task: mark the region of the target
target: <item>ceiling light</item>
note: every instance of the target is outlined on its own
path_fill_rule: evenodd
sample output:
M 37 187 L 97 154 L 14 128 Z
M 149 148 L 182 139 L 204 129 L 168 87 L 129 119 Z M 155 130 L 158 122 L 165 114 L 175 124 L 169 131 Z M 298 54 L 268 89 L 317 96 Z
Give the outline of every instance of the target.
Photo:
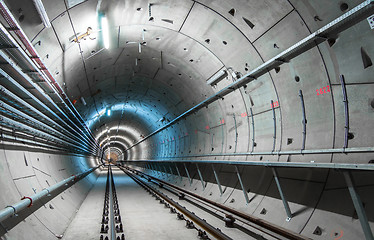
M 107 108 L 106 110 L 106 114 L 107 116 L 111 116 L 111 108 Z
M 103 36 L 104 47 L 107 49 L 109 49 L 110 45 L 109 36 L 109 30 L 107 18 L 104 15 L 101 19 L 102 32 Z
M 48 28 L 52 27 L 48 17 L 47 13 L 41 0 L 33 0 L 33 2 L 45 27 Z

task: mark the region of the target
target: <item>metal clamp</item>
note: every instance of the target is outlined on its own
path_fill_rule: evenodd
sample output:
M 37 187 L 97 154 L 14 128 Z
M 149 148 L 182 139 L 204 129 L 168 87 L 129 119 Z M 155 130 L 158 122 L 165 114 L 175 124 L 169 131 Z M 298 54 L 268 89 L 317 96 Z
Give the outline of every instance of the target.
M 46 190 L 48 192 L 47 195 L 47 196 L 51 196 L 50 191 L 49 189 L 45 188 L 41 190 Z
M 15 207 L 9 205 L 5 207 L 8 208 L 8 207 L 13 209 L 14 213 L 13 212 L 13 216 L 18 216 L 17 212 Z
M 21 197 L 21 200 L 28 199 L 30 200 L 30 204 L 27 206 L 28 208 L 32 206 L 32 203 L 33 201 L 31 197 L 26 197 L 25 195 L 22 199 Z

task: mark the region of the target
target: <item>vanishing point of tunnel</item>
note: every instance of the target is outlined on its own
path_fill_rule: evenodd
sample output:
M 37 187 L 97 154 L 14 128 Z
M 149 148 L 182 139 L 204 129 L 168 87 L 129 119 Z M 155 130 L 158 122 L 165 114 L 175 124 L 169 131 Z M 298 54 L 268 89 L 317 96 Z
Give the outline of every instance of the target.
M 374 212 L 374 0 L 0 0 L 0 240 L 68 240 L 233 239 L 238 240 L 263 239 L 373 240 Z

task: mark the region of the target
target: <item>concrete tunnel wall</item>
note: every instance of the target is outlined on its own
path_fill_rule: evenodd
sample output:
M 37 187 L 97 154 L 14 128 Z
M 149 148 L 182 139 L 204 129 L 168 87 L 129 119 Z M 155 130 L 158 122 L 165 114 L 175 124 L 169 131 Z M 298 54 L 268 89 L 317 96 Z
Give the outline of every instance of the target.
M 44 3 L 57 33 L 55 38 L 52 29 L 46 29 L 38 22 L 25 22 L 20 23 L 34 44 L 42 56 L 50 55 L 45 61 L 57 80 L 65 89 L 72 100 L 84 95 L 88 106 L 93 105 L 93 89 L 102 89 L 95 97 L 99 109 L 117 103 L 107 94 L 113 91 L 118 99 L 125 101 L 133 99 L 139 100 L 146 95 L 142 89 L 145 85 L 152 93 L 145 103 L 133 103 L 135 109 L 143 109 L 151 115 L 150 119 L 173 118 L 234 81 L 231 75 L 213 87 L 205 83 L 217 70 L 231 68 L 243 74 L 253 69 L 363 1 L 344 1 L 349 7 L 345 9 L 342 1 L 278 1 L 182 1 L 177 5 L 169 1 L 161 1 L 168 7 L 155 13 L 173 20 L 173 24 L 163 21 L 148 22 L 147 2 L 130 2 L 116 7 L 123 7 L 128 17 L 113 21 L 114 29 L 122 26 L 126 36 L 120 35 L 118 47 L 102 54 L 99 62 L 93 57 L 86 61 L 89 79 L 94 75 L 99 81 L 87 87 L 83 68 L 77 63 L 80 58 L 75 45 L 64 48 L 55 47 L 71 34 L 71 30 L 62 31 L 68 22 L 67 14 L 58 15 L 66 10 L 55 1 L 49 1 Z M 373 66 L 364 67 L 363 56 L 373 57 L 372 32 L 367 21 L 362 21 L 339 35 L 335 40 L 312 49 L 280 67 L 279 71 L 274 70 L 241 88 L 131 149 L 128 155 L 129 160 L 146 159 L 191 160 L 241 160 L 254 161 L 360 163 L 365 164 L 374 159 L 374 153 L 299 155 L 218 156 L 223 153 L 272 152 L 274 124 L 271 100 L 275 103 L 276 134 L 275 151 L 300 150 L 302 141 L 302 110 L 298 90 L 303 92 L 307 122 L 306 149 L 342 148 L 344 141 L 344 107 L 339 75 L 345 76 L 349 108 L 349 147 L 372 147 L 374 140 L 372 132 L 374 108 Z M 201 166 L 202 174 L 208 183 L 204 191 L 194 165 L 188 168 L 194 183 L 190 187 L 186 176 L 179 185 L 204 196 L 316 239 L 325 239 L 343 231 L 345 239 L 353 239 L 363 235 L 343 178 L 335 171 L 300 170 L 279 172 L 292 211 L 297 213 L 289 223 L 285 221 L 286 216 L 270 169 L 241 166 L 240 171 L 246 187 L 251 190 L 248 195 L 252 202 L 246 204 L 233 166 L 216 168 L 222 185 L 228 187 L 221 198 L 211 168 L 208 164 Z M 40 190 L 49 183 L 66 178 L 96 161 L 78 157 L 38 151 L 19 145 L 15 148 L 7 143 L 2 143 L 0 188 L 7 194 L 0 197 L 2 207 L 18 201 L 20 197 L 33 194 L 32 188 Z M 91 186 L 95 177 L 82 181 L 61 195 L 50 202 L 54 208 L 43 207 L 22 223 L 8 233 L 10 239 L 21 239 L 25 235 L 48 239 L 51 234 L 62 235 Z M 135 131 L 122 134 L 129 138 L 123 143 L 127 147 L 163 124 L 154 120 L 143 123 L 128 110 L 130 116 L 123 124 Z M 354 176 L 370 222 L 373 228 L 373 177 L 371 173 L 355 173 Z M 76 26 L 87 27 L 82 15 L 95 12 L 97 1 L 85 1 L 68 9 Z M 125 42 L 141 41 L 141 32 L 145 26 L 149 37 L 147 44 L 139 55 L 137 48 Z M 133 60 L 140 57 L 143 68 L 137 69 L 134 79 L 113 84 L 113 78 L 130 79 Z M 129 54 L 114 65 L 108 58 L 121 52 L 124 47 Z M 76 107 L 87 120 L 94 110 L 84 106 L 78 101 Z M 103 122 L 110 127 L 117 125 L 118 112 Z M 82 46 L 84 57 L 92 55 L 91 45 Z M 323 236 L 312 235 L 317 226 L 323 228 Z M 16 15 L 17 2 L 13 1 L 8 4 Z M 162 50 L 164 59 L 151 59 Z M 331 92 L 320 94 L 319 89 L 329 87 Z M 120 97 L 119 89 L 133 92 Z M 101 123 L 93 123 L 91 130 L 100 129 Z M 250 19 L 254 27 L 250 27 L 243 18 Z M 257 144 L 252 149 L 252 136 Z M 162 70 L 155 74 L 161 62 Z M 253 112 L 254 133 L 250 108 Z M 114 14 L 116 9 L 107 8 Z

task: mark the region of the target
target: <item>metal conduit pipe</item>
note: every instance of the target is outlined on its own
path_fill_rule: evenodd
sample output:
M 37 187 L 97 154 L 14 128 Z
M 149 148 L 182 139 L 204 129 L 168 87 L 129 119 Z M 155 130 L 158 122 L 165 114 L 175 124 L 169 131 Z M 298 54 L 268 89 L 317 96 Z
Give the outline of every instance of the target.
M 50 140 L 53 142 L 58 143 L 65 146 L 67 145 L 72 147 L 72 149 L 78 149 L 83 152 L 92 153 L 85 150 L 78 146 L 78 147 L 73 144 L 57 138 L 48 133 L 42 132 L 44 131 L 37 130 L 34 128 L 24 124 L 11 119 L 4 116 L 0 116 L 0 121 L 1 119 L 0 125 L 4 125 L 13 128 L 17 128 L 22 130 L 20 131 L 25 131 L 30 133 L 34 135 L 38 135 Z
M 45 91 L 42 90 L 38 85 L 34 83 L 32 79 L 27 75 L 12 61 L 10 59 L 4 52 L 0 51 L 0 56 L 7 61 L 14 70 L 16 70 L 19 75 L 20 75 L 37 90 L 42 95 L 47 99 L 50 104 L 54 106 L 56 110 L 62 114 L 71 124 L 66 123 L 66 125 L 70 127 L 71 129 L 75 128 L 75 132 L 81 136 L 82 138 L 87 140 L 87 142 L 92 144 L 91 141 L 73 121 L 62 111 L 50 97 L 46 95 Z M 42 105 L 43 108 L 49 108 L 43 103 L 32 94 L 28 91 L 23 88 L 18 82 L 1 69 L 0 73 L 9 81 L 19 89 L 21 89 L 23 92 L 31 97 L 32 96 L 33 100 L 37 102 L 38 104 Z M 3 30 L 3 26 L 0 25 L 0 29 Z M 65 121 L 58 117 L 62 121 L 66 122 Z M 52 113 L 56 116 L 58 114 Z M 49 112 L 53 112 L 51 109 Z
M 83 132 L 81 128 L 76 125 L 62 110 L 61 108 L 57 106 L 55 102 L 48 96 L 45 93 L 40 87 L 31 80 L 29 76 L 28 76 L 13 62 L 11 60 L 3 51 L 0 51 L 0 56 L 6 60 L 10 65 L 15 70 L 29 83 L 38 90 L 40 94 L 44 96 L 48 101 L 50 103 L 74 126 L 78 131 L 80 131 L 83 136 L 82 140 L 83 139 L 85 139 L 93 145 L 93 146 L 98 147 L 98 145 L 95 140 L 92 134 L 88 135 Z M 18 49 L 18 53 L 21 53 L 26 60 L 28 60 L 36 72 L 40 73 L 41 76 L 42 74 L 40 71 L 33 63 L 26 54 L 26 53 L 19 49 L 22 49 L 14 39 L 5 28 L 1 25 L 0 24 L 0 29 L 12 44 Z M 66 124 L 71 128 L 70 124 Z M 86 127 L 85 125 L 82 127 Z
M 47 106 L 41 101 L 28 91 L 22 86 L 14 79 L 1 69 L 0 70 L 0 74 L 2 75 L 10 82 L 25 94 L 29 96 L 31 98 L 38 104 L 45 109 L 71 129 L 79 135 L 80 135 L 83 140 L 85 139 L 88 144 L 92 145 L 94 149 L 95 145 L 91 143 L 87 136 L 85 137 L 84 135 L 75 124 L 71 125 L 67 123 L 62 119 Z M 45 95 L 43 91 L 38 86 L 33 83 L 31 83 L 41 94 Z M 61 109 L 58 109 L 58 107 L 50 98 L 49 100 L 55 107 L 57 109 L 61 112 Z M 65 115 L 65 116 L 71 123 L 71 120 Z M 71 126 L 75 126 L 76 129 L 75 129 Z M 2 53 L 0 50 L 0 57 Z M 5 88 L 1 86 L 0 86 L 1 88 Z M 19 74 L 23 74 L 25 73 L 21 73 Z M 81 133 L 78 132 L 80 131 Z
M 240 156 L 263 155 L 292 155 L 315 154 L 327 154 L 332 153 L 336 154 L 355 153 L 359 153 L 374 152 L 374 147 L 352 147 L 350 148 L 345 148 L 347 149 L 342 148 L 328 149 L 319 149 L 301 150 L 303 151 L 297 150 L 282 151 L 268 152 L 253 152 L 231 153 L 219 153 L 215 154 L 197 155 L 188 155 L 182 156 L 168 157 L 164 157 L 165 159 L 186 158 L 208 157 L 225 156 Z
M 15 133 L 10 133 L 3 130 L 1 130 L 0 135 L 0 140 L 2 141 L 20 143 L 44 148 L 52 150 L 62 151 L 66 152 L 68 150 L 64 148 L 63 148 L 51 143 L 52 142 L 44 142 L 44 144 L 41 140 L 43 139 L 37 139 L 34 137 L 27 136 Z
M 275 68 L 287 63 L 291 60 L 305 52 L 324 42 L 330 38 L 349 28 L 370 16 L 374 13 L 374 0 L 367 0 L 362 3 L 331 22 L 308 36 L 261 65 L 250 72 L 244 75 L 236 81 L 209 97 L 183 113 L 165 125 L 146 136 L 131 146 L 126 151 L 143 142 L 149 138 L 173 125 L 186 117 L 199 110 L 218 100 L 251 82 L 262 76 Z
M 253 166 L 274 167 L 297 168 L 310 168 L 333 169 L 358 170 L 374 170 L 374 164 L 356 164 L 334 163 L 317 163 L 295 162 L 271 162 L 249 161 L 228 161 L 220 160 L 222 161 L 216 160 L 182 160 L 178 161 L 160 160 L 133 160 L 129 161 L 117 161 L 117 163 L 124 163 L 136 165 L 138 163 L 142 164 L 151 162 L 156 163 L 182 163 L 187 170 L 185 163 L 198 164 L 196 163 L 203 164 L 215 164 L 230 165 Z
M 0 109 L 2 108 L 3 109 L 10 112 L 11 113 L 17 115 L 21 118 L 23 118 L 27 125 L 31 124 L 34 127 L 44 132 L 48 130 L 50 131 L 53 136 L 57 137 L 62 140 L 64 140 L 70 143 L 70 144 L 74 144 L 79 146 L 80 143 L 77 141 L 60 133 L 53 128 L 28 115 L 17 109 L 0 100 Z M 90 150 L 86 148 L 81 148 L 87 151 L 88 150 Z
M 37 114 L 40 118 L 41 119 L 47 120 L 46 123 L 47 125 L 50 124 L 55 127 L 58 127 L 62 133 L 66 134 L 75 139 L 81 144 L 83 143 L 80 138 L 79 138 L 75 135 L 66 129 L 62 127 L 59 123 L 56 122 L 46 115 L 34 107 L 29 104 L 25 101 L 14 94 L 2 86 L 0 84 L 0 91 L 2 95 L 1 97 L 5 97 L 6 96 L 18 102 L 23 107 L 30 109 L 33 113 Z M 98 149 L 97 148 L 93 148 L 92 145 L 89 145 L 90 149 L 94 152 L 98 151 Z M 46 110 L 51 112 L 54 114 L 51 110 L 47 108 Z M 69 125 L 68 125 L 64 122 L 69 128 L 71 126 Z M 53 115 L 58 118 L 60 118 L 56 115 Z M 74 131 L 78 134 L 79 133 L 72 129 Z M 59 120 L 63 121 L 62 119 Z
M 32 44 L 28 39 L 20 26 L 15 19 L 3 0 L 0 0 L 0 12 L 11 28 L 13 28 L 15 33 L 21 41 L 23 43 L 33 59 L 39 66 L 39 68 L 43 70 L 43 72 L 50 81 L 46 81 L 57 94 L 57 95 L 62 101 L 66 107 L 71 113 L 77 119 L 84 129 L 90 136 L 92 139 L 94 138 L 92 133 L 89 129 L 85 124 L 83 119 L 72 104 L 69 99 L 48 70 L 41 59 L 36 52 L 36 51 Z M 30 60 L 32 59 L 27 58 Z
M 94 171 L 102 165 L 100 165 L 87 171 L 79 174 L 78 175 L 74 175 L 68 178 L 63 180 L 56 184 L 50 187 L 45 189 L 34 195 L 30 197 L 25 198 L 22 200 L 12 205 L 8 206 L 0 212 L 0 223 L 8 219 L 18 213 L 32 206 L 32 203 L 34 203 L 41 200 L 42 199 L 48 201 L 52 199 L 44 199 L 48 196 L 54 192 L 58 191 L 59 190 L 64 190 L 70 187 L 74 184 L 82 179 Z

